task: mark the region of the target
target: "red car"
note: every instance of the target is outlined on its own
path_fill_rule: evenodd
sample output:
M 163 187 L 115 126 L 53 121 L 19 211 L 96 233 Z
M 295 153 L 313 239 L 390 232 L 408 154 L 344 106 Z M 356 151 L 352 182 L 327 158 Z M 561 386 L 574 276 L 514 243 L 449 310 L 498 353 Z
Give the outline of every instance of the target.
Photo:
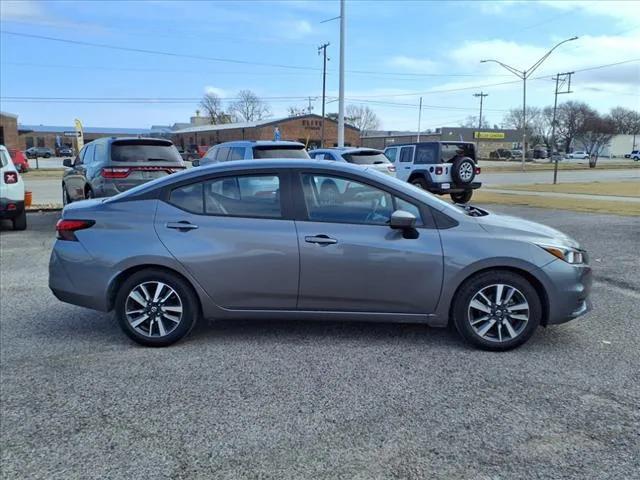
M 9 153 L 16 168 L 18 172 L 23 173 L 27 172 L 30 168 L 28 161 L 26 157 L 22 151 L 17 149 L 8 149 Z

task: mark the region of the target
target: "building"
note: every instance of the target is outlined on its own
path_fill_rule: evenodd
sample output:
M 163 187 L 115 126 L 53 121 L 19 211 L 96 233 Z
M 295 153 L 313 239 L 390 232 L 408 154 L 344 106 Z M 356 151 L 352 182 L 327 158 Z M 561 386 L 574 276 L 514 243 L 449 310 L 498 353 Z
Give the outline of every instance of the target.
M 619 134 L 612 137 L 607 146 L 604 147 L 600 156 L 614 158 L 622 158 L 626 154 L 630 154 L 631 151 L 640 149 L 640 134 L 635 135 L 631 134 Z M 580 141 L 575 143 L 580 144 Z
M 198 125 L 172 131 L 173 142 L 181 149 L 191 149 L 195 146 L 212 146 L 222 142 L 240 140 L 274 140 L 277 127 L 281 140 L 298 141 L 305 144 L 309 148 L 320 147 L 322 124 L 322 117 L 314 114 L 300 116 L 259 120 L 260 121 L 219 124 L 215 125 Z M 337 146 L 337 138 L 338 122 L 325 118 L 325 146 Z M 355 127 L 345 124 L 345 146 L 358 146 L 360 142 L 360 131 Z
M 519 130 L 511 129 L 478 129 L 462 127 L 441 127 L 432 132 L 420 132 L 419 141 L 462 141 L 473 142 L 477 144 L 477 157 L 485 159 L 492 158 L 491 154 L 499 149 L 511 150 L 518 147 L 521 143 L 521 134 Z M 418 142 L 418 132 L 386 131 L 371 131 L 362 136 L 361 141 L 362 146 L 372 148 L 383 149 L 393 144 Z
M 19 148 L 24 150 L 34 146 L 51 148 L 55 150 L 57 147 L 66 146 L 75 148 L 75 126 L 24 125 L 18 125 L 18 140 Z M 137 136 L 169 138 L 171 131 L 169 127 L 157 126 L 150 129 L 134 128 L 85 127 L 83 128 L 84 136 L 84 142 L 87 143 L 98 138 L 116 136 L 139 137 Z
M 5 112 L 0 112 L 0 144 L 5 146 L 9 149 L 19 148 L 19 143 L 17 123 L 18 119 L 17 115 Z

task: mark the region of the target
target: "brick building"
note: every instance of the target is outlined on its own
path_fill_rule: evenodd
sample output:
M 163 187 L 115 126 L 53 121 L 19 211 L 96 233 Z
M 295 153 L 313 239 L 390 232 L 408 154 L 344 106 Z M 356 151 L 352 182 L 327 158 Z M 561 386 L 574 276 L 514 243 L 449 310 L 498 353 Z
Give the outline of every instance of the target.
M 302 116 L 271 119 L 249 122 L 193 126 L 173 131 L 172 138 L 177 147 L 181 149 L 188 149 L 194 145 L 203 146 L 212 146 L 222 142 L 238 140 L 273 140 L 275 128 L 279 128 L 281 140 L 299 141 L 311 148 L 320 146 L 322 117 L 318 115 L 310 114 Z M 325 119 L 325 146 L 337 146 L 337 131 L 338 123 L 330 119 Z M 345 146 L 360 146 L 360 131 L 353 126 L 345 125 Z
M 75 126 L 24 125 L 18 125 L 18 144 L 20 149 L 24 150 L 33 146 L 40 147 L 47 147 L 55 150 L 59 142 L 61 146 L 76 147 L 74 137 L 65 135 L 75 132 Z M 87 143 L 99 138 L 115 136 L 120 136 L 135 137 L 139 136 L 150 137 L 160 137 L 169 138 L 171 130 L 167 127 L 152 127 L 151 129 L 129 128 L 84 127 L 84 142 Z
M 7 112 L 0 112 L 0 144 L 5 145 L 9 149 L 19 148 L 18 128 L 17 126 L 18 116 Z

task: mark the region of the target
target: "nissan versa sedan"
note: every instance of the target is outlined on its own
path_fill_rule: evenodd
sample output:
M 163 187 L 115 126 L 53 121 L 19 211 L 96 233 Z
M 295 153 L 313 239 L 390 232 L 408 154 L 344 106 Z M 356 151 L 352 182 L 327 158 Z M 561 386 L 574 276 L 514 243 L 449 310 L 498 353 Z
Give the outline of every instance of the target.
M 343 163 L 288 159 L 226 162 L 188 170 L 141 185 L 111 198 L 81 201 L 66 206 L 57 225 L 57 237 L 50 260 L 49 285 L 58 300 L 102 311 L 114 310 L 122 330 L 137 343 L 152 346 L 168 346 L 188 334 L 198 319 L 310 319 L 411 322 L 443 327 L 452 323 L 463 338 L 475 346 L 490 350 L 507 350 L 525 343 L 539 327 L 566 322 L 590 311 L 591 272 L 586 252 L 571 238 L 549 227 L 467 206 L 454 206 L 402 181 L 370 169 Z M 338 194 L 324 195 L 322 185 L 329 180 L 338 187 Z

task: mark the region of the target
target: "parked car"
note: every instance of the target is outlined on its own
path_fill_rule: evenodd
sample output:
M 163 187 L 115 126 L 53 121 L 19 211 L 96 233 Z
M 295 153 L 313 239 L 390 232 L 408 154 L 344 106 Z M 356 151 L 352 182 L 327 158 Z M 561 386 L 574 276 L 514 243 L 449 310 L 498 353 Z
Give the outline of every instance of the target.
M 570 159 L 589 159 L 589 154 L 585 151 L 574 151 L 574 152 L 566 154 L 565 158 Z
M 535 146 L 533 150 L 532 157 L 533 155 L 533 159 L 545 159 L 549 157 L 548 149 L 546 147 L 542 146 Z
M 69 147 L 62 147 L 58 149 L 58 156 L 65 157 L 69 157 L 73 156 L 73 149 Z
M 28 171 L 30 167 L 28 161 L 28 160 L 22 151 L 17 149 L 7 149 L 10 155 L 14 165 L 19 173 L 24 173 Z
M 388 159 L 395 165 L 398 178 L 408 182 L 420 188 L 439 195 L 449 194 L 455 203 L 466 203 L 472 198 L 473 190 L 481 187 L 481 182 L 473 181 L 481 171 L 476 162 L 475 145 L 470 142 L 421 142 L 387 147 L 384 152 Z
M 203 165 L 234 160 L 251 159 L 294 158 L 310 158 L 303 144 L 298 142 L 284 141 L 234 141 L 221 143 L 210 148 L 204 157 L 198 162 L 194 162 L 194 166 Z
M 373 169 L 392 176 L 396 176 L 396 167 L 388 160 L 383 151 L 369 148 L 341 147 L 318 149 L 309 152 L 309 156 L 314 159 L 319 160 L 340 161 L 359 165 Z
M 84 146 L 74 160 L 66 159 L 62 162 L 67 169 L 62 177 L 62 200 L 65 205 L 74 201 L 97 197 L 107 197 L 112 196 L 144 183 L 171 174 L 186 167 L 176 148 L 170 140 L 147 138 L 106 137 L 93 141 Z
M 512 157 L 512 151 L 511 151 L 507 149 L 499 148 L 494 151 L 489 152 L 489 159 L 504 160 L 510 160 Z
M 27 227 L 27 222 L 25 206 L 25 187 L 20 174 L 14 164 L 8 150 L 2 145 L 0 145 L 0 219 L 7 219 L 12 221 L 13 230 L 25 230 Z
M 630 154 L 626 154 L 625 153 L 624 158 L 629 158 L 635 160 L 633 161 L 637 161 L 640 160 L 640 150 L 632 150 Z
M 513 149 L 509 152 L 511 152 L 511 160 L 517 161 L 521 161 L 523 153 L 521 149 Z
M 322 162 L 302 159 L 262 160 L 225 162 L 189 170 L 150 182 L 108 199 L 79 202 L 64 207 L 49 265 L 49 286 L 56 297 L 62 301 L 102 311 L 114 311 L 122 330 L 136 342 L 149 346 L 167 346 L 183 338 L 201 316 L 208 319 L 310 319 L 413 322 L 442 327 L 452 323 L 464 339 L 483 349 L 507 350 L 525 343 L 538 327 L 565 322 L 590 311 L 591 272 L 587 255 L 575 240 L 547 226 L 494 214 L 479 208 L 451 204 L 395 178 L 343 162 Z M 339 187 L 339 195 L 325 195 L 321 186 L 329 180 Z
M 40 157 L 49 158 L 54 156 L 54 152 L 51 148 L 45 147 L 31 147 L 25 151 L 25 155 L 29 158 L 35 159 Z

